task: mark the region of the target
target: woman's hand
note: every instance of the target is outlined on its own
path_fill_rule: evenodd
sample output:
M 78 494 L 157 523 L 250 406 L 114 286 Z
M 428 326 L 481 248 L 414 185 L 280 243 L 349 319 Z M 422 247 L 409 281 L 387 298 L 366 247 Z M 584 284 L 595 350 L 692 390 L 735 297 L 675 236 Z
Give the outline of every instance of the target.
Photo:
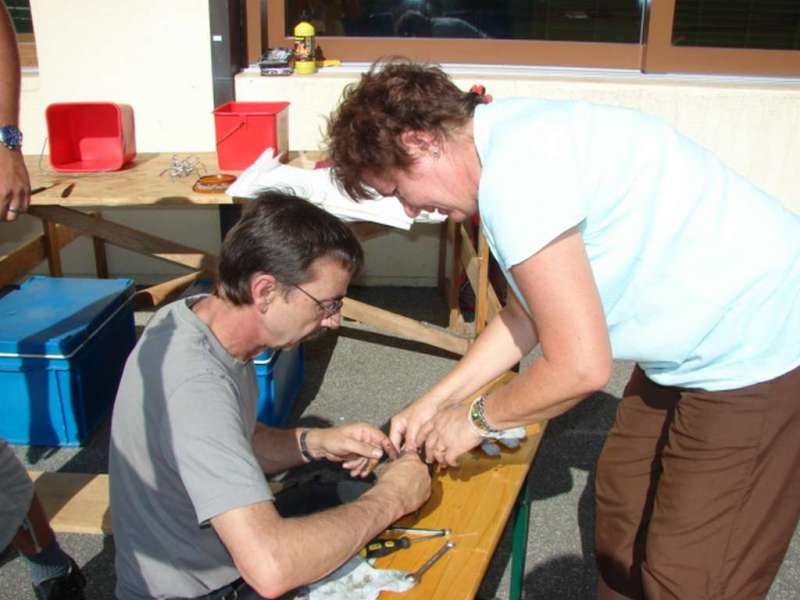
M 354 423 L 330 428 L 310 429 L 306 437 L 306 443 L 309 453 L 316 459 L 325 459 L 335 462 L 341 462 L 343 468 L 349 470 L 351 477 L 365 477 L 371 473 L 385 453 L 392 459 L 396 458 L 399 454 L 396 448 L 385 434 L 371 425 L 364 423 Z
M 435 416 L 422 426 L 417 436 L 417 443 L 425 446 L 425 458 L 428 463 L 437 462 L 443 466 L 458 466 L 458 459 L 465 453 L 479 445 L 483 439 L 469 419 L 470 403 L 461 403 L 440 410 Z
M 415 401 L 391 418 L 390 431 L 389 436 L 395 447 L 405 450 L 416 451 L 419 447 L 418 434 L 423 425 L 429 421 L 438 411 L 443 402 L 439 399 L 425 395 Z

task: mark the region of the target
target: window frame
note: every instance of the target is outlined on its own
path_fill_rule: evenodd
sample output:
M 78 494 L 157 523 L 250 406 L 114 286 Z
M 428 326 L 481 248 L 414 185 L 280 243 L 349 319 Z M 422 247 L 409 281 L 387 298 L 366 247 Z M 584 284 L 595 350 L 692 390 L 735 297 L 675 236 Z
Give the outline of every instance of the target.
M 471 39 L 359 37 L 317 36 L 318 43 L 327 57 L 349 61 L 360 61 L 371 62 L 377 58 L 388 55 L 402 55 L 413 59 L 445 63 L 561 66 L 574 67 L 636 69 L 641 65 L 642 46 L 638 44 L 576 42 L 556 42 L 517 40 Z M 269 47 L 291 47 L 293 39 L 285 35 L 285 0 L 269 0 L 267 18 Z
M 650 10 L 643 68 L 643 72 L 660 73 L 672 72 L 687 73 L 749 75 L 792 77 L 800 75 L 800 51 L 723 48 L 679 46 L 672 46 L 672 35 L 675 8 L 677 0 L 650 0 Z
M 358 37 L 318 36 L 318 43 L 327 57 L 347 61 L 370 62 L 381 56 L 400 55 L 415 59 L 443 63 L 518 65 L 636 70 L 645 73 L 683 73 L 791 77 L 800 76 L 800 51 L 765 50 L 697 47 L 678 47 L 672 45 L 672 30 L 676 0 L 649 0 L 646 6 L 645 27 L 642 44 L 469 39 Z M 266 42 L 268 47 L 292 46 L 292 38 L 285 35 L 285 0 L 267 0 L 267 31 Z

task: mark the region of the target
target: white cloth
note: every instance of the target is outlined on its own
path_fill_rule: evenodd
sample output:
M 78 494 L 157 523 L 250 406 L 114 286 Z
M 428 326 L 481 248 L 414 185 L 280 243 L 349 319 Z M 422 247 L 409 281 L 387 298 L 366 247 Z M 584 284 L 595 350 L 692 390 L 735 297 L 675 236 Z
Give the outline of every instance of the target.
M 386 569 L 375 569 L 366 559 L 356 556 L 323 579 L 308 586 L 294 596 L 294 600 L 376 600 L 382 591 L 404 592 L 413 588 L 415 584 L 408 574 L 402 571 Z
M 515 449 L 519 448 L 521 443 L 526 437 L 526 432 L 525 428 L 521 426 L 499 431 L 494 434 L 482 442 L 480 447 L 483 452 L 490 456 L 499 456 L 501 453 L 501 449 L 497 442 L 509 449 Z
M 443 222 L 447 217 L 438 213 L 423 212 L 415 219 L 408 217 L 399 201 L 396 197 L 379 197 L 375 199 L 357 202 L 340 190 L 333 180 L 330 168 L 306 169 L 283 164 L 275 157 L 273 149 L 269 147 L 225 192 L 232 197 L 253 198 L 266 189 L 271 188 L 290 190 L 299 196 L 303 197 L 345 221 L 365 221 L 374 222 L 402 229 L 409 230 L 414 222 L 427 223 Z

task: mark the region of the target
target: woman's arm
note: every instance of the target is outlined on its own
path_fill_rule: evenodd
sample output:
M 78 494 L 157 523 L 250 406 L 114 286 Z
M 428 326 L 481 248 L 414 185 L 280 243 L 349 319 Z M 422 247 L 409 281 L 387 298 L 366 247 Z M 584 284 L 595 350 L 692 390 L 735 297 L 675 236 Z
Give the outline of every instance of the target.
M 504 429 L 550 418 L 562 413 L 592 392 L 604 386 L 610 376 L 612 361 L 610 345 L 603 309 L 580 234 L 574 227 L 560 236 L 539 252 L 512 268 L 512 274 L 532 313 L 532 328 L 538 335 L 542 356 L 509 384 L 492 393 L 485 401 L 485 419 L 495 429 Z M 480 437 L 468 417 L 469 405 L 463 403 L 440 411 L 420 429 L 416 441 L 419 446 L 425 442 L 427 456 L 445 464 L 455 464 L 459 456 L 479 443 Z
M 611 374 L 612 362 L 611 348 L 603 308 L 580 233 L 574 227 L 560 236 L 538 253 L 512 268 L 512 274 L 532 311 L 533 321 L 538 332 L 542 355 L 519 377 L 487 398 L 486 407 L 487 421 L 496 428 L 501 429 L 556 416 L 589 394 L 606 385 Z
M 417 448 L 416 440 L 419 429 L 439 410 L 445 406 L 461 401 L 509 369 L 536 346 L 537 338 L 532 320 L 512 292 L 506 306 L 493 319 L 464 356 L 447 375 L 413 403 L 392 418 L 390 436 L 393 443 L 399 448 L 404 439 L 407 448 Z

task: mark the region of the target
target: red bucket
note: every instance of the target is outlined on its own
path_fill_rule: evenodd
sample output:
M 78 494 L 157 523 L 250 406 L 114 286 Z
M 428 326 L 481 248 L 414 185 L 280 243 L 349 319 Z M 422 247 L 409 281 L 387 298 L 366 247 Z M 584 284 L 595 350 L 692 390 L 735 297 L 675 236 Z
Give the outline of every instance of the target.
M 274 148 L 276 156 L 288 150 L 288 102 L 229 102 L 217 107 L 214 111 L 218 165 L 221 170 L 242 170 L 248 167 L 269 147 Z
M 46 108 L 46 119 L 50 152 L 50 162 L 54 170 L 65 172 L 117 171 L 136 157 L 135 129 L 134 125 L 133 108 L 127 105 L 105 102 L 89 102 L 87 103 L 53 103 Z

